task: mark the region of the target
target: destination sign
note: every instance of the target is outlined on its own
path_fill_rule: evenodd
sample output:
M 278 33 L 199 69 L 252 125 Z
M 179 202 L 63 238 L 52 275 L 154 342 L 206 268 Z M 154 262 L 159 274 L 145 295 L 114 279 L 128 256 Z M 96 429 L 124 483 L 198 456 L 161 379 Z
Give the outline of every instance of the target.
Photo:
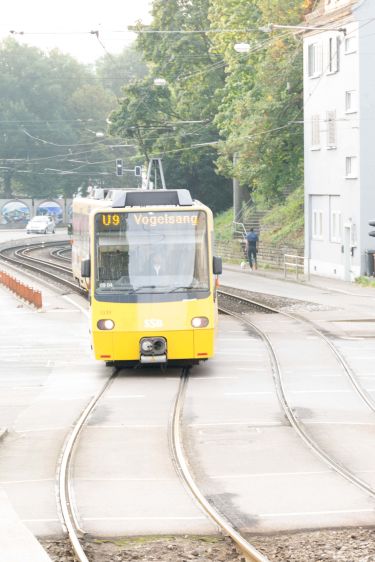
M 199 212 L 189 213 L 177 213 L 179 212 L 165 213 L 99 213 L 96 217 L 96 225 L 99 230 L 121 230 L 126 228 L 126 222 L 128 229 L 131 224 L 133 229 L 136 225 L 150 227 L 150 228 L 161 226 L 165 227 L 179 225 L 191 225 L 195 226 L 198 224 Z

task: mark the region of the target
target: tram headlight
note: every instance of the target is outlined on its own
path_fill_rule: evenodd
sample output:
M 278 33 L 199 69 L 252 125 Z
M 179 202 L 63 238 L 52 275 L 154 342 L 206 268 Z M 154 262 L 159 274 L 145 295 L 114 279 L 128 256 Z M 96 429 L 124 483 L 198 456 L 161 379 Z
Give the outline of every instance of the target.
M 191 321 L 191 325 L 195 328 L 200 328 L 207 327 L 209 323 L 209 319 L 206 317 L 193 317 Z
M 115 324 L 113 320 L 107 319 L 102 319 L 98 321 L 97 324 L 98 329 L 103 330 L 111 330 L 114 328 Z

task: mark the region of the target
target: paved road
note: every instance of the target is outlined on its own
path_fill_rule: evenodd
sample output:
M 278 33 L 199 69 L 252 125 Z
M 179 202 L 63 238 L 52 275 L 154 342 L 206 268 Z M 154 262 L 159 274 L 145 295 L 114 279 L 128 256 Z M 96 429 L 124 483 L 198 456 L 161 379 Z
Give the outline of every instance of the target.
M 373 502 L 329 471 L 300 442 L 286 422 L 276 398 L 270 366 L 261 343 L 235 321 L 221 319 L 218 353 L 214 360 L 195 369 L 189 387 L 184 415 L 187 425 L 185 430 L 186 446 L 191 453 L 193 471 L 217 505 L 228 509 L 244 529 L 251 531 L 296 528 L 301 525 L 373 524 Z M 108 376 L 108 369 L 93 360 L 90 353 L 85 303 L 77 296 L 57 294 L 42 285 L 44 312 L 35 312 L 0 287 L 0 303 L 4 320 L 0 326 L 0 427 L 7 427 L 9 433 L 0 446 L 0 485 L 24 523 L 39 536 L 62 533 L 54 497 L 56 461 L 67 431 L 79 412 Z M 83 528 L 103 534 L 215 532 L 180 484 L 167 457 L 166 427 L 176 385 L 176 372 L 169 377 L 127 374 L 123 372 L 97 410 L 83 436 L 75 470 L 75 496 Z M 369 343 L 374 336 L 374 290 L 317 279 L 318 287 L 301 285 L 242 271 L 238 268 L 225 268 L 222 284 L 299 299 L 320 305 L 312 308 L 307 305 L 299 311 L 334 332 L 344 345 L 357 344 L 356 361 L 363 369 L 363 376 L 371 376 L 363 357 L 374 358 Z M 294 339 L 289 337 L 290 352 L 294 351 Z M 10 234 L 0 231 L 0 243 Z M 11 232 L 11 236 L 25 237 L 24 233 Z M 39 283 L 35 278 L 31 284 L 38 288 Z M 344 349 L 352 356 L 350 346 Z

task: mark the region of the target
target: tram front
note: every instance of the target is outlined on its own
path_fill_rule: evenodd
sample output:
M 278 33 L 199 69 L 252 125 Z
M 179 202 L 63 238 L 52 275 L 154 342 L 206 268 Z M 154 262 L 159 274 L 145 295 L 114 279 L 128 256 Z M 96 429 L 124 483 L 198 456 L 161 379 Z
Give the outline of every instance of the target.
M 93 217 L 91 297 L 93 347 L 97 359 L 120 364 L 183 362 L 191 364 L 210 358 L 214 351 L 214 335 L 217 317 L 214 273 L 219 273 L 218 261 L 212 260 L 213 219 L 210 209 L 199 204 L 187 208 L 175 207 L 136 207 L 96 212 Z

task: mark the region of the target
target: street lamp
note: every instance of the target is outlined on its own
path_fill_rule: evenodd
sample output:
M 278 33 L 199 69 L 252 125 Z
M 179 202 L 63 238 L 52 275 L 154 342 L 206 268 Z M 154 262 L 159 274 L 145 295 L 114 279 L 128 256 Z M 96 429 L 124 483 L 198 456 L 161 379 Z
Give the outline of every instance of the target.
M 153 82 L 155 86 L 165 86 L 167 85 L 167 81 L 163 78 L 155 78 Z
M 96 138 L 103 138 L 105 135 L 106 134 L 102 131 L 96 131 L 86 128 L 86 130 L 94 134 Z
M 250 49 L 250 44 L 248 43 L 236 43 L 234 46 L 234 50 L 239 53 L 248 53 Z

